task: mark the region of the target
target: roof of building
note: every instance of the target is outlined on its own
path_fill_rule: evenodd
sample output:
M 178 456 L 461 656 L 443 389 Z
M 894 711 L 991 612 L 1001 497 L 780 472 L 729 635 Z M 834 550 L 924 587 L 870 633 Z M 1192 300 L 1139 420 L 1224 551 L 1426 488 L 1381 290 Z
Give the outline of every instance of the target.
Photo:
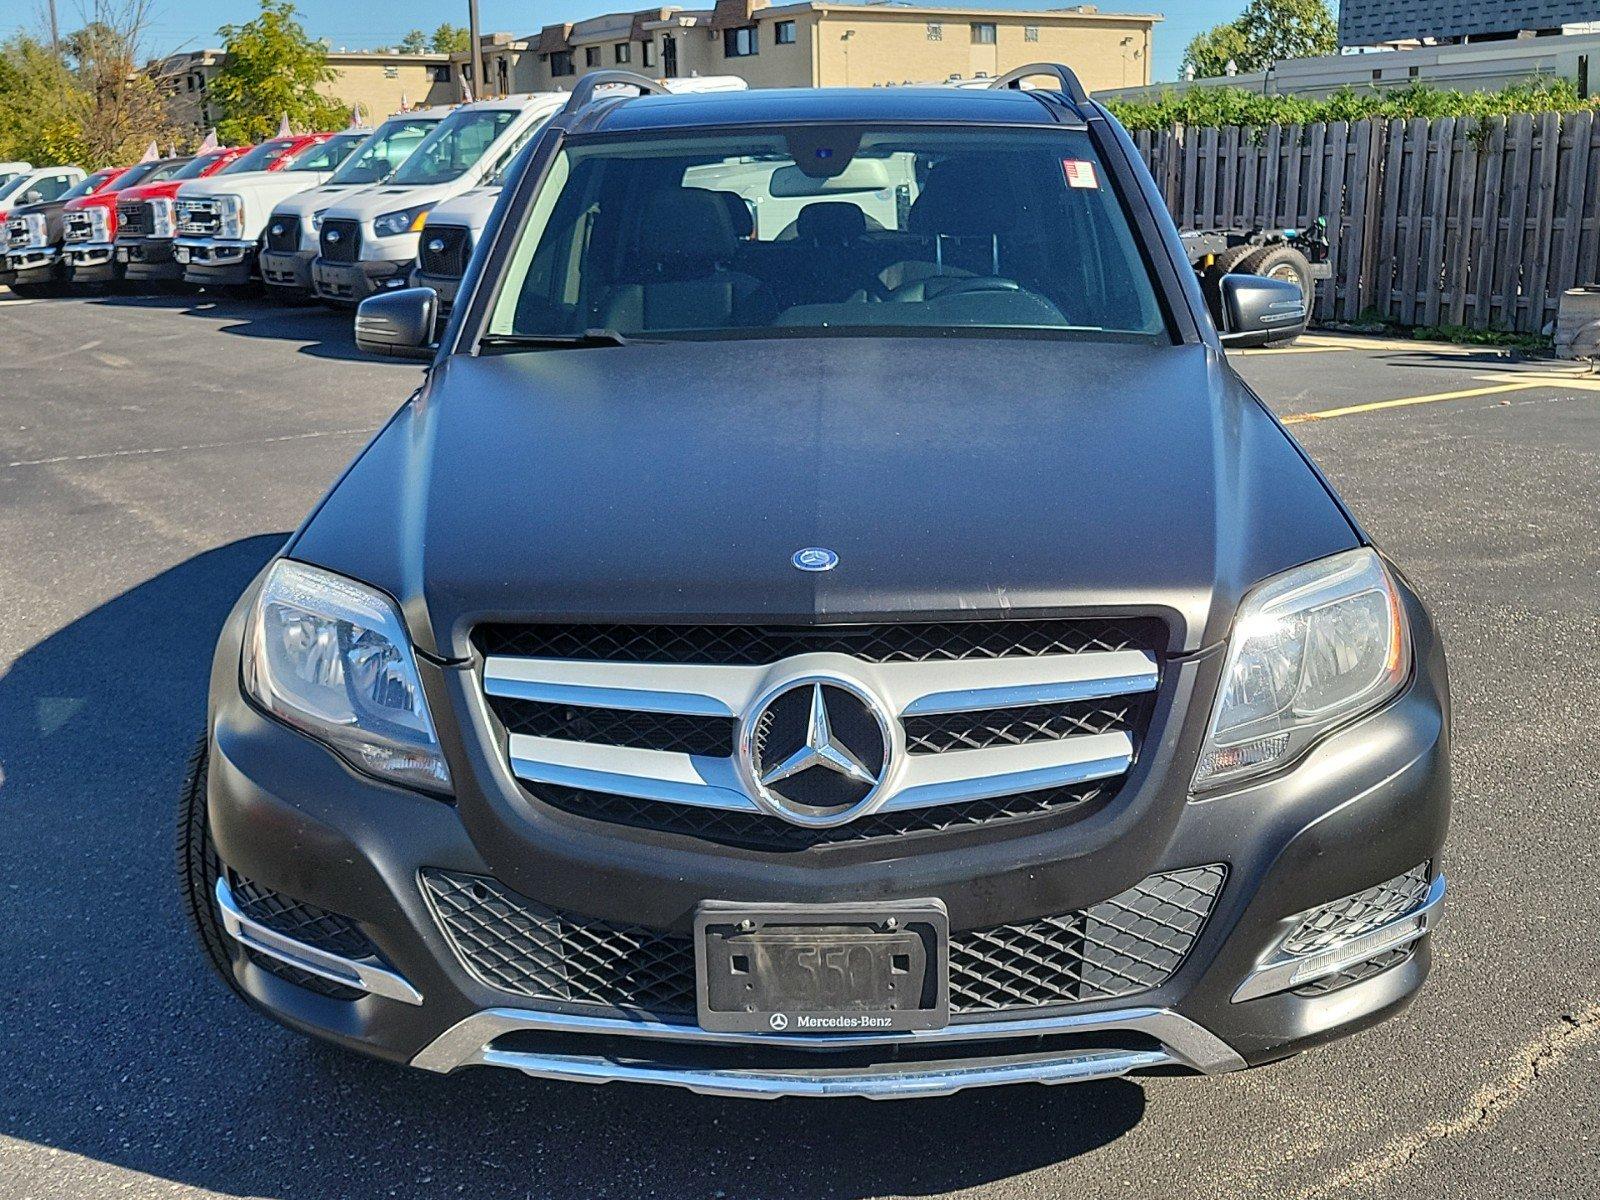
M 937 87 L 898 87 L 892 88 L 782 88 L 637 97 L 618 102 L 598 101 L 606 106 L 596 110 L 590 130 L 611 132 L 732 125 L 758 125 L 847 121 L 865 123 L 979 123 L 1049 125 L 1061 124 L 1056 112 L 1031 92 L 1012 90 L 980 90 Z

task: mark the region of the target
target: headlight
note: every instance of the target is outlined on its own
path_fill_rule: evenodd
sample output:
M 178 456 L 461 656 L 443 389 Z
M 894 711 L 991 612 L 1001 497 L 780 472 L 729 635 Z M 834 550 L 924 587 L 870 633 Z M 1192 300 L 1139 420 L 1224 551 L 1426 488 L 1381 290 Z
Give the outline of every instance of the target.
M 1241 603 L 1230 640 L 1224 673 L 1194 781 L 1197 790 L 1257 775 L 1288 761 L 1328 729 L 1388 699 L 1406 681 L 1410 667 L 1409 634 L 1396 588 L 1377 554 L 1369 548 L 1336 555 L 1281 574 L 1254 588 Z
M 381 215 L 374 222 L 374 232 L 380 236 L 394 236 L 405 233 L 420 231 L 432 206 L 431 203 Z
M 219 222 L 218 234 L 224 238 L 239 239 L 243 237 L 244 200 L 240 195 L 222 195 L 215 198 L 218 204 Z
M 158 238 L 170 238 L 175 236 L 174 207 L 173 201 L 169 198 L 158 197 L 151 200 L 151 236 Z
M 282 559 L 270 570 L 246 630 L 242 668 L 245 689 L 262 707 L 288 723 L 322 740 L 361 770 L 398 783 L 435 791 L 449 791 L 450 780 L 420 683 L 410 642 L 396 609 L 384 595 L 336 574 Z

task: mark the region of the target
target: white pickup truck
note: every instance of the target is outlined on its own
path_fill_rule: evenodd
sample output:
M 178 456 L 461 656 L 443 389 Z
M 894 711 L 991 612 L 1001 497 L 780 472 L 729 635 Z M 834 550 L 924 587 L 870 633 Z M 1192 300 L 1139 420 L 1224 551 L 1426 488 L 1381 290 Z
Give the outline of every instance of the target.
M 290 298 L 309 296 L 312 292 L 311 266 L 319 251 L 320 218 L 326 209 L 345 200 L 358 191 L 383 183 L 406 161 L 428 134 L 453 111 L 453 106 L 438 106 L 390 116 L 319 186 L 295 193 L 278 202 L 269 216 L 259 260 L 261 277 L 271 293 Z
M 178 236 L 173 251 L 182 264 L 185 283 L 214 286 L 238 286 L 247 284 L 255 273 L 261 239 L 274 206 L 285 197 L 324 184 L 347 157 L 371 135 L 370 128 L 345 130 L 299 152 L 288 165 L 276 170 L 224 173 L 186 183 L 179 190 L 175 201 Z
M 425 138 L 410 158 L 381 185 L 368 188 L 326 209 L 320 224 L 318 255 L 312 263 L 312 282 L 318 297 L 335 304 L 352 305 L 377 292 L 406 287 L 418 252 L 419 235 L 428 213 L 438 204 L 477 187 L 499 170 L 566 99 L 566 93 L 540 93 L 480 101 L 458 107 Z

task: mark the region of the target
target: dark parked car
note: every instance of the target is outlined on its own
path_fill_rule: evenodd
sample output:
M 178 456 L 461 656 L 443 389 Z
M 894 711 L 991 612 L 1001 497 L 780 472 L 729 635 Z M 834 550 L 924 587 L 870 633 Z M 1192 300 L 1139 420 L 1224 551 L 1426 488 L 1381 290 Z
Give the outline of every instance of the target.
M 293 1029 L 435 1072 L 485 1064 L 561 1080 L 661 1082 L 717 1094 L 910 1097 L 1018 1081 L 1054 1083 L 1154 1071 L 1219 1072 L 1275 1060 L 1395 1015 L 1428 974 L 1450 798 L 1448 701 L 1444 655 L 1426 609 L 1222 352 L 1298 333 L 1304 310 L 1295 284 L 1233 273 L 1220 283 L 1220 336 L 1158 192 L 1125 133 L 1063 67 L 1026 67 L 991 89 L 792 90 L 670 96 L 635 75 L 591 73 L 513 171 L 441 334 L 432 292 L 409 288 L 361 304 L 357 340 L 372 352 L 429 356 L 427 381 L 348 469 L 230 614 L 214 660 L 208 726 L 183 803 L 183 877 L 204 948 L 234 990 Z

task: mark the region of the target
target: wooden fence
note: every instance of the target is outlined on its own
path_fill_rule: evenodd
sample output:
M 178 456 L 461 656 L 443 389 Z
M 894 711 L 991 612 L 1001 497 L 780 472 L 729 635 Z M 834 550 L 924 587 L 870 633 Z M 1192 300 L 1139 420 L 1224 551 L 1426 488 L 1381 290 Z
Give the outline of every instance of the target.
M 1513 115 L 1509 117 L 1390 120 L 1262 127 L 1191 128 L 1137 132 L 1135 139 L 1181 229 L 1257 225 L 1302 228 L 1326 217 L 1334 278 L 1319 286 L 1318 318 L 1352 320 L 1369 312 L 1406 325 L 1456 325 L 1537 333 L 1553 322 L 1560 294 L 1570 286 L 1600 282 L 1600 126 L 1590 112 Z

